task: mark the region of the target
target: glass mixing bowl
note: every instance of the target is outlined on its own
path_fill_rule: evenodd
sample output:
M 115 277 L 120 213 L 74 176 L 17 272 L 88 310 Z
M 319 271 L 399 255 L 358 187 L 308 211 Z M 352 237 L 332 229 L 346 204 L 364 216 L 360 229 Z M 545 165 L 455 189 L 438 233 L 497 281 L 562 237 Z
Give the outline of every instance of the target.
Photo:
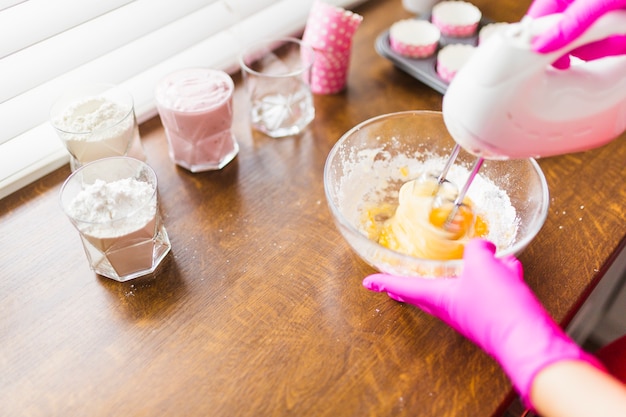
M 397 206 L 399 189 L 404 183 L 428 172 L 438 175 L 455 145 L 446 128 L 441 112 L 425 111 L 408 111 L 378 116 L 357 125 L 342 136 L 329 153 L 324 170 L 324 184 L 327 201 L 338 229 L 351 247 L 363 260 L 379 271 L 397 275 L 427 277 L 458 276 L 462 270 L 462 260 L 437 260 L 416 258 L 387 248 L 368 237 L 368 211 L 386 204 Z M 477 212 L 483 211 L 483 217 L 495 234 L 484 237 L 497 244 L 497 257 L 510 254 L 519 255 L 537 234 L 545 222 L 549 204 L 549 193 L 545 177 L 535 159 L 502 161 L 486 160 L 468 191 Z M 476 157 L 461 150 L 447 178 L 461 188 Z M 501 206 L 503 193 L 506 205 Z

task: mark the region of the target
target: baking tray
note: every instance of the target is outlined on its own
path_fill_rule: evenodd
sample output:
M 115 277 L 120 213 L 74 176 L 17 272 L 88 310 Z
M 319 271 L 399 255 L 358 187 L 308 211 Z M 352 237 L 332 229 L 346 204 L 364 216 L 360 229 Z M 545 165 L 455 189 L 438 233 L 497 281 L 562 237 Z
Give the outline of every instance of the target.
M 375 45 L 376 50 L 381 56 L 390 60 L 397 67 L 442 94 L 447 90 L 448 82 L 439 77 L 436 71 L 437 54 L 442 47 L 451 44 L 469 44 L 475 46 L 478 44 L 478 33 L 482 27 L 495 21 L 482 17 L 475 35 L 470 37 L 460 38 L 441 35 L 437 49 L 434 54 L 426 58 L 412 58 L 401 55 L 392 50 L 389 40 L 389 30 L 382 33 L 376 38 Z M 430 14 L 421 16 L 415 18 L 430 21 Z

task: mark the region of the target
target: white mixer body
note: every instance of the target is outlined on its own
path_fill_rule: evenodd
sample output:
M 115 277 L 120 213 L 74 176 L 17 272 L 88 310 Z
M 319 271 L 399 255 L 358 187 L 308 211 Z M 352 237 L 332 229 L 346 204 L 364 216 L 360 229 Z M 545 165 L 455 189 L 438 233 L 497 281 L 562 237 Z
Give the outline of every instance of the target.
M 602 17 L 578 39 L 567 47 L 549 54 L 539 54 L 531 51 L 530 40 L 553 24 L 561 15 L 554 15 L 513 24 L 490 37 L 455 76 L 443 98 L 443 117 L 451 136 L 467 151 L 487 159 L 510 159 L 551 156 L 587 150 L 606 144 L 626 130 L 626 56 L 609 57 L 587 62 L 575 62 L 565 71 L 550 66 L 557 58 L 579 46 L 619 33 L 626 34 L 626 11 L 615 11 Z

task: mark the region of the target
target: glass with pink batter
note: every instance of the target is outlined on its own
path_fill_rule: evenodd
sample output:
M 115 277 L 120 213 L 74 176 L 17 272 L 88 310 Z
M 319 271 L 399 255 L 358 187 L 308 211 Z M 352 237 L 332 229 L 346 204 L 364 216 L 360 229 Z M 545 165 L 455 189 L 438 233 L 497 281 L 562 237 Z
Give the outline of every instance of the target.
M 233 115 L 232 97 L 234 89 L 233 79 L 226 73 L 218 70 L 203 68 L 191 68 L 177 71 L 168 75 L 158 83 L 155 93 L 158 111 L 168 139 L 169 154 L 172 161 L 192 172 L 198 172 L 221 169 L 234 159 L 239 150 L 237 141 L 231 130 Z
M 80 235 L 91 269 L 101 275 L 119 281 L 125 281 L 154 272 L 171 248 L 170 242 L 159 212 L 156 174 L 145 162 L 129 157 L 111 157 L 98 160 L 82 166 L 71 175 L 62 186 L 60 198 L 62 208 Z

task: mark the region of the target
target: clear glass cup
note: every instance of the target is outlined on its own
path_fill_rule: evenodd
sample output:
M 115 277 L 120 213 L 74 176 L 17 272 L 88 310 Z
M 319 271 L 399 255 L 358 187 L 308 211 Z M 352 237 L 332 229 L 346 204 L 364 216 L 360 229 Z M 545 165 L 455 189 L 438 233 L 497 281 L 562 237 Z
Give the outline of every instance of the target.
M 144 157 L 140 141 L 139 131 L 134 110 L 134 100 L 130 93 L 121 87 L 109 84 L 91 84 L 78 87 L 68 91 L 53 104 L 50 113 L 50 121 L 55 130 L 71 156 L 70 164 L 73 171 L 85 164 L 103 158 L 118 156 L 132 156 L 142 160 Z
M 234 83 L 231 77 L 223 71 L 205 68 L 190 68 L 173 72 L 162 79 L 156 87 L 155 94 L 158 111 L 166 133 L 170 158 L 174 162 L 192 172 L 198 172 L 221 169 L 234 159 L 239 150 L 238 142 L 231 130 L 233 115 L 233 102 Z
M 311 79 L 311 70 L 315 55 L 314 50 L 298 39 L 286 37 L 261 41 L 251 45 L 240 54 L 240 61 L 244 82 L 248 95 L 250 110 L 251 124 L 253 128 L 271 137 L 276 138 L 300 134 L 315 117 L 315 111 L 312 93 L 310 85 Z
M 92 270 L 101 275 L 119 281 L 125 281 L 154 272 L 171 248 L 170 242 L 159 211 L 156 173 L 145 163 L 131 157 L 112 157 L 98 160 L 84 165 L 71 174 L 61 188 L 60 197 L 61 207 L 79 233 Z

